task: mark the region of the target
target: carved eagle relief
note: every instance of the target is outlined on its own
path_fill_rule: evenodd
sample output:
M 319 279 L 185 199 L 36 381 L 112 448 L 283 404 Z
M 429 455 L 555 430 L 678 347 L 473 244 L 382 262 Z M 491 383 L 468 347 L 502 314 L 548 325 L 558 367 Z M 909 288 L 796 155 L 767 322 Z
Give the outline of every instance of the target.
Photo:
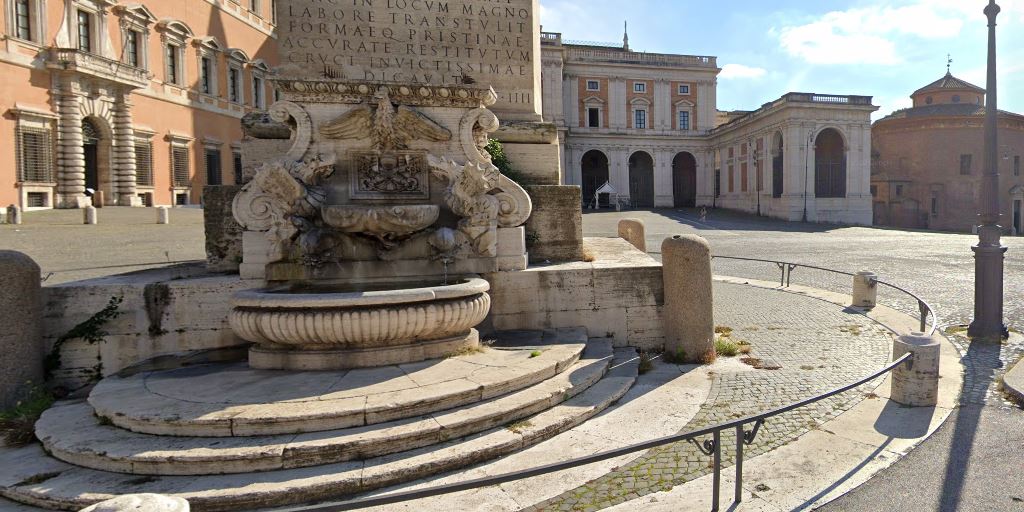
M 374 149 L 384 152 L 407 149 L 410 142 L 414 140 L 424 140 L 432 142 L 442 142 L 451 140 L 452 132 L 420 113 L 405 106 L 395 107 L 390 100 L 387 90 L 382 88 L 375 96 L 378 102 L 375 109 L 368 106 L 361 106 L 320 127 L 320 131 L 325 137 L 335 139 L 357 139 L 370 137 Z

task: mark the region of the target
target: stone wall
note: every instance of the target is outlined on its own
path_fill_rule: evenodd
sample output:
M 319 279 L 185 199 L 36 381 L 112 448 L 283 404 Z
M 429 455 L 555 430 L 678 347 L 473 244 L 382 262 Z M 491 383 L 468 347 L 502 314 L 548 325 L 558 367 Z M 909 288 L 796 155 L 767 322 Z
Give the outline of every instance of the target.
M 594 261 L 535 266 L 520 272 L 500 272 L 483 276 L 492 284 L 491 324 L 495 330 L 535 329 L 584 326 L 591 337 L 611 337 L 616 346 L 632 346 L 644 349 L 660 349 L 665 343 L 661 318 L 664 301 L 664 291 L 661 265 L 648 255 L 637 250 L 625 240 L 588 238 L 583 245 Z
M 526 225 L 527 248 L 531 262 L 552 262 L 581 261 L 584 257 L 582 228 L 581 189 L 577 186 L 528 186 L 526 188 L 533 202 L 533 212 Z
M 124 298 L 118 310 L 122 314 L 101 327 L 107 334 L 99 344 L 90 344 L 80 339 L 70 340 L 62 346 L 60 367 L 53 373 L 57 383 L 71 389 L 79 387 L 97 375 L 106 376 L 151 358 L 201 350 L 229 347 L 243 343 L 235 337 L 228 323 L 231 295 L 240 289 L 254 286 L 252 282 L 245 283 L 236 276 L 210 275 L 202 266 L 192 265 L 146 271 L 43 288 L 44 325 L 43 343 L 48 353 L 57 339 L 107 306 L 113 296 Z
M 207 259 L 207 268 L 214 271 L 224 271 L 237 272 L 242 259 L 242 237 L 243 229 L 234 218 L 232 211 L 232 201 L 242 186 L 236 185 L 204 186 L 203 195 L 205 240 Z

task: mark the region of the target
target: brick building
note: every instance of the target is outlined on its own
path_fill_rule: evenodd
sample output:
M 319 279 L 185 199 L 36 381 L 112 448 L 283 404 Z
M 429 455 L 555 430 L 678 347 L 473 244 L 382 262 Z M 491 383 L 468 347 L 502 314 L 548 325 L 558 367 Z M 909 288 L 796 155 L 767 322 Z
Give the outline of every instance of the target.
M 103 192 L 106 205 L 197 204 L 203 184 L 232 183 L 239 162 L 238 149 L 242 135 L 239 120 L 247 112 L 267 107 L 273 93 L 265 77 L 276 58 L 270 38 L 274 29 L 273 0 L 144 0 L 134 3 L 112 0 L 3 0 L 0 49 L 0 205 L 17 204 L 24 208 L 79 207 L 89 203 L 89 189 Z
M 594 206 L 596 189 L 609 182 L 627 205 L 639 208 L 703 206 L 723 207 L 789 220 L 859 224 L 871 224 L 870 176 L 870 115 L 875 110 L 870 97 L 790 93 L 751 112 L 722 113 L 717 110 L 717 77 L 720 71 L 716 57 L 632 52 L 625 37 L 622 46 L 563 40 L 561 33 L 542 33 L 543 118 L 558 127 L 565 184 L 581 185 L 586 205 Z M 610 199 L 602 194 L 598 203 Z
M 985 105 L 985 90 L 948 74 L 913 93 L 913 107 L 896 112 L 876 122 L 872 129 L 872 172 L 871 183 L 875 224 L 911 228 L 924 228 L 967 232 L 976 226 L 983 169 Z M 1019 234 L 1024 232 L 1024 179 L 1021 175 L 1021 156 L 1024 152 L 1024 116 L 1001 111 L 998 115 L 999 145 L 999 183 L 1002 223 L 1008 230 Z

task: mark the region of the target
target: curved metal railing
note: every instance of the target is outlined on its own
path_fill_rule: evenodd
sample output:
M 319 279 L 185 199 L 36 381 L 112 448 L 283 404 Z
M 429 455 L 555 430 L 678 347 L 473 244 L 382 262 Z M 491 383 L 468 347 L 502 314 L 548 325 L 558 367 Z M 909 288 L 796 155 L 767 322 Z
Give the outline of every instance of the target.
M 792 270 L 799 268 L 803 268 L 847 276 L 856 277 L 856 274 L 812 265 L 773 260 L 715 255 L 711 259 L 740 261 L 775 264 L 780 271 L 780 286 L 789 287 L 791 282 Z M 916 294 L 897 285 L 875 278 L 871 282 L 896 290 L 909 296 L 917 302 L 919 313 L 920 332 L 926 333 L 930 336 L 934 334 L 939 324 L 939 317 L 929 303 Z M 928 319 L 929 315 L 932 320 L 930 329 L 928 325 Z

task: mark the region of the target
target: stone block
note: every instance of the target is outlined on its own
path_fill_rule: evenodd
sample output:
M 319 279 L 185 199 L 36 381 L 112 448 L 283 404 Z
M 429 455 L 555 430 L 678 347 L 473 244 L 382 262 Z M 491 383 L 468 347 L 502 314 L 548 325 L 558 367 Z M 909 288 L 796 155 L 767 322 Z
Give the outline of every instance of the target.
M 912 354 L 911 360 L 895 368 L 892 373 L 891 398 L 895 402 L 912 407 L 931 407 L 937 405 L 938 395 L 941 343 L 933 336 L 928 336 L 923 333 L 912 333 L 908 335 L 901 336 L 894 341 L 893 358 L 897 359 L 908 353 Z
M 533 202 L 533 212 L 526 225 L 527 248 L 529 252 L 531 262 L 550 262 L 581 261 L 584 257 L 583 246 L 581 189 L 577 186 L 529 186 L 525 187 Z
M 525 227 L 522 226 L 514 228 L 497 228 L 497 256 L 501 257 L 506 256 L 521 256 L 526 254 L 526 250 Z
M 43 376 L 42 312 L 40 268 L 29 256 L 16 251 L 0 251 L 0 327 L 0 382 L 0 409 L 5 409 L 13 405 L 29 391 L 29 382 L 41 385 Z
M 279 159 L 287 153 L 293 142 L 289 140 L 267 139 L 247 139 L 242 142 L 242 184 L 248 183 L 256 173 L 256 169 L 261 165 L 266 162 Z
M 95 504 L 84 509 L 80 512 L 190 512 L 190 507 L 188 501 L 179 497 L 172 497 L 155 494 L 132 494 L 130 495 L 123 495 Z
M 646 247 L 645 228 L 643 221 L 638 219 L 629 218 L 627 219 L 621 219 L 618 224 L 618 236 L 627 241 L 639 250 L 643 252 L 647 251 Z
M 712 278 L 710 256 L 710 247 L 704 238 L 694 235 L 678 235 L 665 240 L 662 245 L 662 255 L 665 303 L 664 309 L 665 349 L 674 354 L 683 351 L 686 362 L 701 363 L 713 359 L 715 354 L 712 300 Z
M 499 256 L 497 259 L 498 271 L 501 272 L 526 270 L 528 267 L 528 256 L 525 254 L 518 256 Z
M 560 146 L 556 144 L 545 143 L 537 144 L 503 143 L 503 149 L 512 166 L 520 175 L 524 185 L 559 185 L 561 181 L 562 171 L 560 167 Z
M 241 190 L 241 186 L 236 185 L 204 186 L 203 195 L 205 240 L 208 268 L 215 271 L 237 271 L 242 260 L 242 237 L 243 229 L 234 218 L 232 211 L 232 203 L 236 194 Z

